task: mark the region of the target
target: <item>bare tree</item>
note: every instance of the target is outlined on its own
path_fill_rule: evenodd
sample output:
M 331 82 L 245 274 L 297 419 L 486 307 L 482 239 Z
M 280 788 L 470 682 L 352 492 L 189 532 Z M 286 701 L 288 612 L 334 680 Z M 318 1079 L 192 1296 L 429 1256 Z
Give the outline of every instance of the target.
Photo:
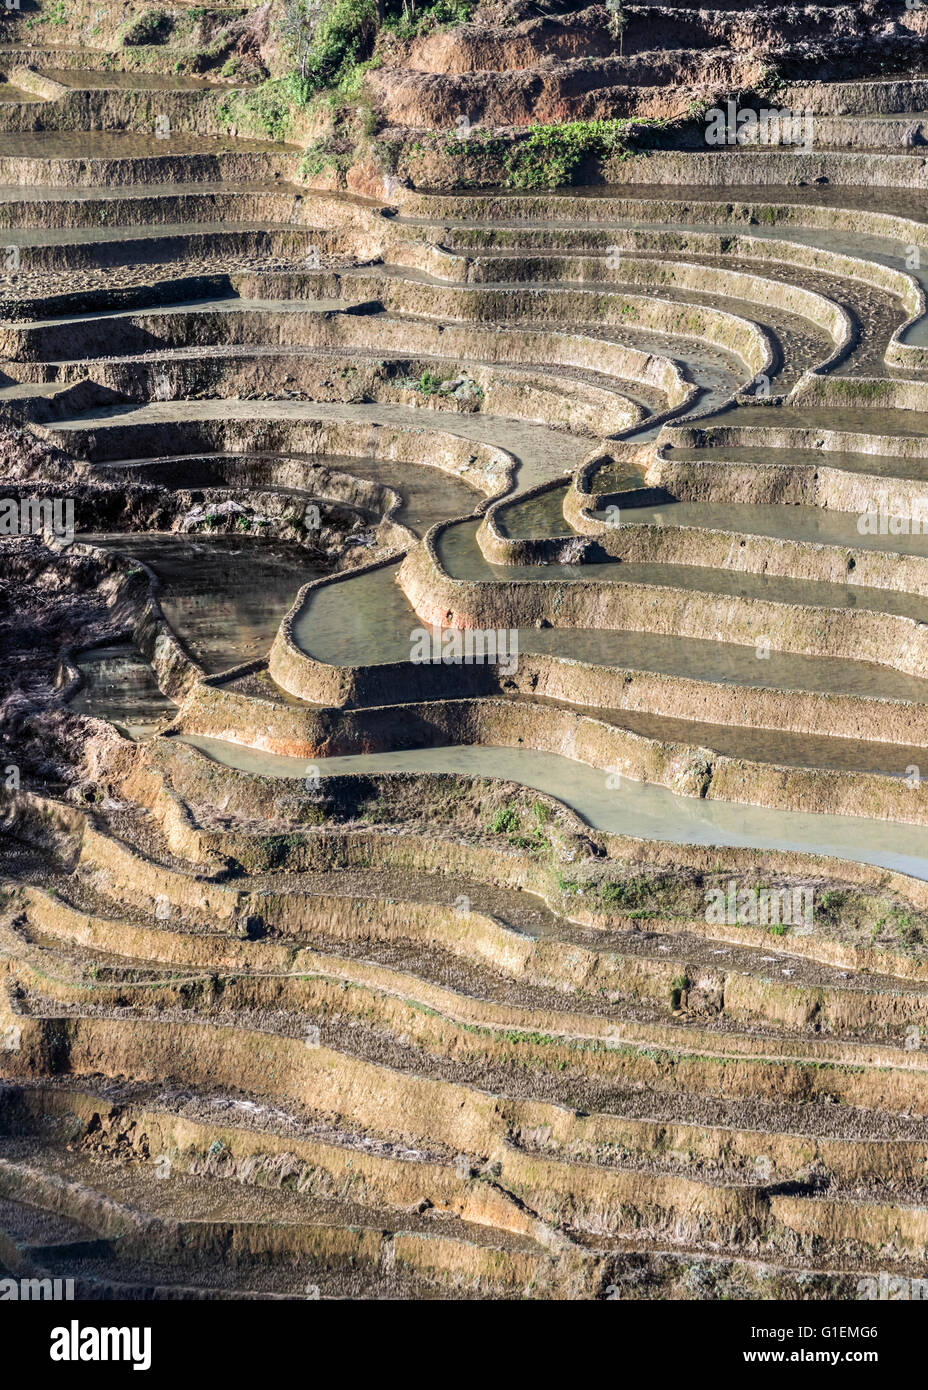
M 627 22 L 627 17 L 623 10 L 623 0 L 608 0 L 607 7 L 609 11 L 609 31 L 612 38 L 619 40 L 620 50 L 620 56 L 624 51 L 624 32 Z
M 281 0 L 282 10 L 280 29 L 284 44 L 290 49 L 299 65 L 301 79 L 306 80 L 306 66 L 315 33 L 325 8 L 324 0 Z

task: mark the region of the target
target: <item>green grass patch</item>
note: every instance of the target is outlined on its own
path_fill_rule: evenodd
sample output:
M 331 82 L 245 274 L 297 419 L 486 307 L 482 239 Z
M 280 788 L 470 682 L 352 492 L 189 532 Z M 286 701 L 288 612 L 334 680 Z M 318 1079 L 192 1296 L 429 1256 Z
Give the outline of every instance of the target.
M 437 28 L 446 28 L 468 21 L 476 7 L 476 0 L 434 0 L 433 4 L 424 0 L 391 0 L 387 0 L 383 22 L 383 30 L 404 42 L 419 37 Z
M 510 804 L 498 810 L 488 823 L 487 828 L 491 833 L 500 834 L 508 834 L 516 831 L 519 826 L 519 815 L 517 809 Z
M 218 99 L 218 113 L 221 120 L 236 127 L 277 140 L 284 140 L 289 132 L 294 110 L 305 108 L 309 98 L 307 86 L 294 72 L 282 78 L 271 79 L 249 90 L 233 91 L 221 94 Z
M 506 156 L 505 163 L 508 185 L 515 188 L 550 188 L 574 184 L 583 164 L 589 161 L 624 156 L 629 152 L 629 131 L 634 122 L 627 119 L 583 120 L 538 126 L 533 129 L 527 138 L 516 143 Z

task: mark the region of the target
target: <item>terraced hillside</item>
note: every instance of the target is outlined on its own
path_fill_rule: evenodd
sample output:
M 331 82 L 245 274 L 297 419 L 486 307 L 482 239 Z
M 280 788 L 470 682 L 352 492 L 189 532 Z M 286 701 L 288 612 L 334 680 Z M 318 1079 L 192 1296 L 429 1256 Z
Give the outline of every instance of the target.
M 109 19 L 24 3 L 5 18 L 0 114 L 0 444 L 3 478 L 0 590 L 0 1274 L 70 1277 L 87 1298 L 858 1299 L 864 1278 L 922 1278 L 928 1249 L 928 452 L 928 182 L 923 9 L 886 6 L 753 7 L 510 8 L 375 40 L 394 55 L 362 76 L 391 169 L 341 146 L 342 167 L 305 157 L 333 140 L 310 105 L 289 113 L 285 139 L 246 128 L 259 77 L 280 75 L 270 7 L 173 6 L 152 20 L 131 4 Z M 414 136 L 458 109 L 474 123 L 669 118 L 604 162 L 609 182 L 546 188 L 552 168 L 578 179 L 604 154 L 604 133 L 476 136 L 463 153 Z M 810 146 L 707 146 L 692 101 L 762 94 L 775 70 L 777 105 L 813 113 Z

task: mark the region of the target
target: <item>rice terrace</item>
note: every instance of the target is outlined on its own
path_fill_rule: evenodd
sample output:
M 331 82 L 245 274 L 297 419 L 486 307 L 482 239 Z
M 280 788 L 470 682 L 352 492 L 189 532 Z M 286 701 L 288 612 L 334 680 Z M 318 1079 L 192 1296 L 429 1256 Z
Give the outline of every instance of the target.
M 567 0 L 0 0 L 0 1301 L 56 1299 L 61 1358 L 76 1360 L 96 1304 L 457 1301 L 754 1304 L 843 1304 L 831 1322 L 928 1294 L 928 10 L 920 0 L 637 4 Z

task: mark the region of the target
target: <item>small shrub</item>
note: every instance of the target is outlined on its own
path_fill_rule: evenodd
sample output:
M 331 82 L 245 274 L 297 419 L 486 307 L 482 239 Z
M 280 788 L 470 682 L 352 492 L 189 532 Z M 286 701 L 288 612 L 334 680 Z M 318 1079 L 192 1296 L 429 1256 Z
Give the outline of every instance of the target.
M 626 137 L 631 123 L 623 119 L 578 121 L 536 126 L 524 141 L 519 141 L 506 156 L 507 183 L 514 188 L 558 187 L 572 184 L 586 161 L 625 153 L 627 149 Z
M 476 0 L 428 0 L 392 0 L 386 0 L 383 27 L 403 42 L 427 33 L 436 28 L 450 27 L 468 21 L 475 7 Z
M 511 805 L 507 805 L 497 811 L 486 827 L 492 833 L 502 833 L 509 834 L 518 830 L 519 818 L 516 808 Z
M 428 396 L 438 394 L 443 378 L 426 369 L 422 373 L 417 383 L 417 389 L 424 394 Z
M 130 23 L 123 33 L 122 40 L 123 46 L 138 46 L 164 44 L 174 29 L 174 19 L 162 10 L 153 9 L 144 11 L 135 21 Z
M 335 0 L 325 11 L 314 29 L 312 41 L 301 64 L 301 77 L 305 82 L 309 91 L 319 91 L 327 87 L 339 87 L 354 77 L 354 68 L 366 58 L 370 57 L 378 26 L 378 0 Z

